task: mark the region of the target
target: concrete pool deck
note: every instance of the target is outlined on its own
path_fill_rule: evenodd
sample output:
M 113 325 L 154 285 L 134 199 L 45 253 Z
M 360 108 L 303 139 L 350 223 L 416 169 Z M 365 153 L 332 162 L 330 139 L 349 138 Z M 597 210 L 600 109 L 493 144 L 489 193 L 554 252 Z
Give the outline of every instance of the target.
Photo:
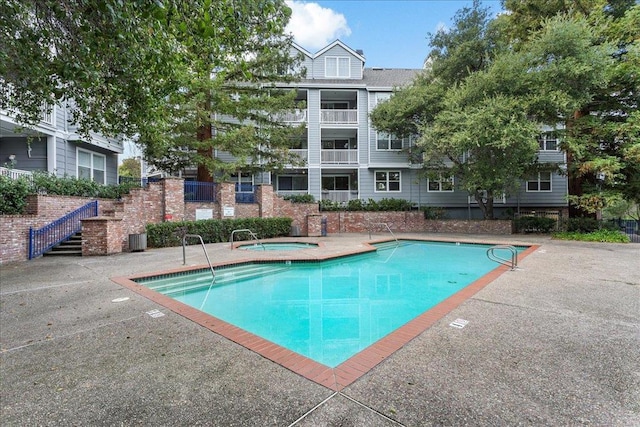
M 157 249 L 105 257 L 47 257 L 24 263 L 0 266 L 0 419 L 3 425 L 204 425 L 268 426 L 363 425 L 371 426 L 473 425 L 640 425 L 640 245 L 563 242 L 537 236 L 483 236 L 424 234 L 399 236 L 464 241 L 541 245 L 520 263 L 520 270 L 505 272 L 366 373 L 339 391 L 317 384 L 110 280 L 114 277 L 182 268 L 182 248 Z M 228 244 L 206 245 L 214 263 L 261 257 L 284 259 L 301 256 L 322 256 L 357 250 L 370 240 L 366 233 L 294 240 L 323 242 L 320 248 L 264 254 L 230 249 Z M 207 262 L 199 245 L 187 247 L 187 265 L 201 265 Z M 463 329 L 453 328 L 449 323 L 460 318 L 469 322 Z M 373 240 L 388 237 L 378 233 Z M 112 302 L 126 296 L 129 300 Z

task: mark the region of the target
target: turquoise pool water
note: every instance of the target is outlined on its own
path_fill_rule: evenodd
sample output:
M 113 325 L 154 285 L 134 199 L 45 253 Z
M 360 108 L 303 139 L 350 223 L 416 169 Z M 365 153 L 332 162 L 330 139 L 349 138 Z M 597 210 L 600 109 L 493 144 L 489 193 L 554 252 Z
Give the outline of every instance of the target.
M 291 262 L 256 264 L 217 270 L 215 283 L 211 284 L 211 272 L 207 270 L 176 277 L 137 279 L 139 283 L 330 367 L 334 367 L 497 267 L 486 255 L 487 245 L 413 241 L 402 241 L 400 245 L 384 244 L 375 252 L 319 262 Z
M 243 244 L 238 246 L 238 249 L 253 250 L 257 251 L 282 250 L 295 250 L 302 249 L 317 248 L 318 244 L 313 243 L 295 242 L 269 242 L 265 243 L 257 243 Z

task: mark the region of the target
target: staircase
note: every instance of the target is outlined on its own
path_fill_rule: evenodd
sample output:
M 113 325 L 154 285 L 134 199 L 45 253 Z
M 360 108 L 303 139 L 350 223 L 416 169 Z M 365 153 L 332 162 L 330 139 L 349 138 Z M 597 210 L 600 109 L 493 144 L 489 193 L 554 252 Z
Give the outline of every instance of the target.
M 80 232 L 74 234 L 67 239 L 54 246 L 42 255 L 44 256 L 82 256 L 82 236 Z

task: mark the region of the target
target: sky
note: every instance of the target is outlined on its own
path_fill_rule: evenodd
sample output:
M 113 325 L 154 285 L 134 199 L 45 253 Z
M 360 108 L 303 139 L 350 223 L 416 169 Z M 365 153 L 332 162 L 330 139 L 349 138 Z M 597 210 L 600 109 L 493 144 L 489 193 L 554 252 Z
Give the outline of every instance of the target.
M 451 27 L 453 18 L 457 10 L 472 6 L 472 0 L 353 0 L 315 1 L 287 0 L 287 4 L 292 10 L 292 16 L 286 31 L 293 34 L 295 42 L 313 54 L 338 38 L 354 50 L 362 49 L 366 58 L 366 67 L 405 68 L 421 68 L 430 50 L 428 43 L 428 34 L 437 32 L 441 28 L 447 29 Z M 500 0 L 482 0 L 481 5 L 488 8 L 495 14 L 501 9 Z

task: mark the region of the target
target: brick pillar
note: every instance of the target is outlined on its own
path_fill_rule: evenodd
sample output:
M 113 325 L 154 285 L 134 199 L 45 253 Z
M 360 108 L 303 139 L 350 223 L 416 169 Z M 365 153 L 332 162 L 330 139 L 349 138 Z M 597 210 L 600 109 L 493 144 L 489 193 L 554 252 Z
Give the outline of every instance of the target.
M 122 252 L 122 234 L 121 219 L 112 217 L 94 217 L 81 220 L 82 224 L 82 256 L 108 255 Z
M 235 198 L 235 184 L 231 182 L 225 182 L 217 184 L 217 192 L 216 199 L 219 204 L 220 208 L 220 214 L 222 219 L 231 219 L 235 218 L 235 207 L 236 203 Z
M 162 180 L 163 188 L 163 215 L 165 221 L 180 221 L 184 220 L 184 180 L 180 178 L 169 177 Z
M 270 218 L 274 216 L 274 194 L 272 185 L 268 184 L 261 184 L 257 186 L 256 193 L 256 200 L 260 207 L 260 218 Z

